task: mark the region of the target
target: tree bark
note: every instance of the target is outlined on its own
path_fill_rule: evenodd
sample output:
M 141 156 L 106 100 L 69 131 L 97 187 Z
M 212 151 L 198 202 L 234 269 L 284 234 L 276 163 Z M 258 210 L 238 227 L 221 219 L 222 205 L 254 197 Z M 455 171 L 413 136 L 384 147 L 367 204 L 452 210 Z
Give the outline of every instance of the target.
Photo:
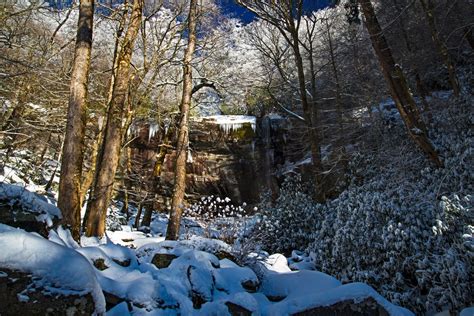
M 408 130 L 409 134 L 422 151 L 439 167 L 442 167 L 442 163 L 439 158 L 437 153 L 427 136 L 427 130 L 425 125 L 420 116 L 417 106 L 409 89 L 402 70 L 394 61 L 392 54 L 376 16 L 373 6 L 370 0 L 358 0 L 361 6 L 365 19 L 365 23 L 369 33 L 374 50 L 377 56 L 385 79 L 389 87 L 392 97 L 403 120 Z
M 428 0 L 419 0 L 420 2 L 426 17 L 432 37 L 432 39 L 448 71 L 449 78 L 453 91 L 455 97 L 458 97 L 460 93 L 459 83 L 457 78 L 454 64 L 451 59 L 449 52 L 446 46 L 441 39 L 438 31 L 436 25 L 433 11 L 432 6 Z
M 82 200 L 81 205 L 84 205 L 86 199 L 86 195 L 89 191 L 93 183 L 96 171 L 97 161 L 97 157 L 99 154 L 100 149 L 102 145 L 103 135 L 105 128 L 102 123 L 106 118 L 106 113 L 99 117 L 98 124 L 99 130 L 91 152 L 91 166 L 87 172 L 83 176 L 83 181 L 81 189 L 81 196 Z M 109 89 L 107 99 L 107 106 L 111 102 L 113 94 L 115 79 L 118 66 L 118 54 L 120 47 L 121 38 L 126 24 L 128 13 L 128 4 L 126 1 L 125 3 L 115 36 L 114 50 L 113 54 L 112 71 L 109 85 Z M 82 225 L 85 232 L 87 224 L 87 220 L 89 217 L 90 208 L 87 208 Z
M 62 223 L 70 228 L 73 238 L 77 241 L 80 237 L 81 190 L 81 184 L 84 144 L 85 131 L 87 120 L 88 84 L 92 44 L 94 5 L 94 0 L 80 0 L 78 27 L 76 38 L 75 55 L 70 86 L 70 92 L 68 108 L 67 124 L 62 155 L 59 191 L 58 206 L 61 210 L 63 217 Z
M 122 139 L 122 127 L 125 109 L 127 102 L 131 61 L 135 41 L 141 23 L 143 0 L 134 0 L 132 11 L 127 31 L 123 41 L 121 49 L 117 58 L 117 69 L 113 87 L 112 97 L 108 107 L 107 120 L 101 149 L 98 156 L 94 183 L 92 187 L 91 198 L 88 204 L 88 218 L 86 219 L 86 236 L 91 237 L 91 236 L 102 237 L 105 232 L 105 221 L 108 204 L 112 193 L 115 175 L 119 161 Z
M 179 231 L 182 213 L 184 208 L 183 202 L 186 186 L 186 163 L 189 143 L 188 132 L 189 108 L 190 110 L 192 95 L 192 58 L 195 50 L 196 42 L 197 10 L 197 0 L 191 0 L 188 18 L 188 45 L 185 52 L 183 63 L 183 89 L 180 107 L 180 120 L 179 124 L 177 145 L 176 152 L 175 175 L 169 223 L 167 228 L 166 239 L 171 240 L 177 240 L 179 236 Z

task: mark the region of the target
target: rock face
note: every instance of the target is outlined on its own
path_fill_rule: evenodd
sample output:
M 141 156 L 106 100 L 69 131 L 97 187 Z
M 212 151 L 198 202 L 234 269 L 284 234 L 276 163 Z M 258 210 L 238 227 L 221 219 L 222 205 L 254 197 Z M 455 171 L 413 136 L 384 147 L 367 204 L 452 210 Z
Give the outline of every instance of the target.
M 234 203 L 241 203 L 245 202 L 249 205 L 259 202 L 260 194 L 267 190 L 278 191 L 278 185 L 274 172 L 276 165 L 284 163 L 283 152 L 284 142 L 284 119 L 275 115 L 265 117 L 258 121 L 254 118 L 233 123 L 222 123 L 222 116 L 218 119 L 207 119 L 191 122 L 190 135 L 190 151 L 188 155 L 186 199 L 189 203 L 203 196 L 214 195 L 231 198 Z M 132 161 L 138 162 L 133 168 L 140 174 L 151 174 L 166 132 L 166 128 L 158 128 L 154 125 L 143 123 L 135 128 L 135 140 L 131 143 L 132 151 Z M 158 193 L 154 198 L 159 201 L 157 208 L 164 209 L 171 194 L 174 171 L 175 152 L 171 148 L 167 151 L 158 183 L 154 183 Z
M 0 315 L 21 315 L 26 313 L 29 315 L 92 315 L 95 309 L 95 306 L 91 295 L 81 295 L 77 294 L 63 295 L 46 292 L 44 288 L 35 286 L 35 279 L 29 274 L 4 268 L 0 268 Z

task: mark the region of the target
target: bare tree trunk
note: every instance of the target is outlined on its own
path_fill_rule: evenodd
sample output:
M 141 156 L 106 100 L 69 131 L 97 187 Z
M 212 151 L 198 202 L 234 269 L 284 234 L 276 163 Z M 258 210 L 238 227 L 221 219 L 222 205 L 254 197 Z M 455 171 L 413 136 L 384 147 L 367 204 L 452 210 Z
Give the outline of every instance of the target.
M 43 151 L 42 149 L 38 163 L 41 164 L 44 162 L 44 158 L 46 154 L 48 151 L 49 146 L 52 135 L 52 134 L 51 130 L 48 134 L 48 138 L 46 142 L 43 147 Z
M 83 206 L 86 200 L 86 195 L 93 183 L 94 179 L 97 162 L 97 157 L 102 144 L 104 129 L 101 122 L 105 119 L 105 114 L 100 117 L 98 122 L 99 130 L 91 152 L 91 166 L 90 168 L 83 177 L 83 182 L 81 188 L 81 205 Z M 112 98 L 116 74 L 118 66 L 118 55 L 120 42 L 124 29 L 127 17 L 128 9 L 128 4 L 125 0 L 123 10 L 116 33 L 115 38 L 111 77 L 110 80 L 107 101 L 107 105 L 111 103 Z M 89 217 L 90 208 L 87 208 L 82 225 L 84 230 L 84 232 L 87 225 L 87 220 Z
M 303 59 L 300 50 L 300 44 L 299 34 L 301 19 L 303 15 L 303 0 L 270 1 L 240 0 L 236 0 L 236 2 L 256 14 L 261 18 L 276 27 L 292 49 L 297 70 L 298 80 L 298 88 L 301 99 L 305 121 L 307 125 L 311 150 L 312 160 L 312 170 L 316 184 L 313 194 L 313 198 L 318 202 L 324 202 L 326 199 L 323 181 L 323 167 L 321 159 L 320 145 L 322 139 L 318 124 L 317 111 L 315 107 L 314 98 L 315 90 L 313 93 L 311 105 L 308 99 L 308 93 L 306 87 L 306 80 L 304 70 Z M 316 90 L 315 85 L 312 85 L 312 89 Z
M 464 29 L 464 36 L 469 44 L 471 48 L 471 50 L 474 50 L 474 40 L 473 31 L 472 33 L 473 26 L 466 26 Z
M 100 145 L 100 142 L 102 138 L 103 131 L 101 129 L 95 138 L 95 140 L 96 140 L 91 151 L 91 156 L 90 167 L 88 171 L 84 174 L 82 178 L 81 189 L 81 206 L 85 205 L 84 204 L 86 195 L 90 188 L 92 184 L 94 179 L 95 167 L 97 162 L 97 158 Z
M 44 188 L 44 191 L 47 192 L 51 189 L 52 185 L 53 185 L 54 179 L 58 170 L 58 166 L 56 166 L 50 177 L 50 178 Z M 60 145 L 59 144 L 59 149 L 57 149 L 53 157 L 53 160 L 61 160 L 61 153 L 62 155 L 61 149 L 63 148 L 64 144 L 64 140 L 61 140 L 61 136 L 58 136 L 58 141 Z
M 383 74 L 388 85 L 393 99 L 410 135 L 419 147 L 438 167 L 442 167 L 442 163 L 439 158 L 437 153 L 427 136 L 427 130 L 425 125 L 420 116 L 417 106 L 409 89 L 402 70 L 394 61 L 392 54 L 376 16 L 374 9 L 370 0 L 358 0 L 361 6 L 365 19 L 365 23 L 371 38 L 372 45 L 378 58 Z
M 312 157 L 312 164 L 315 181 L 315 190 L 313 196 L 316 202 L 324 202 L 326 198 L 325 196 L 323 178 L 323 168 L 321 160 L 321 156 L 320 145 L 321 139 L 318 127 L 318 120 L 315 102 L 313 102 L 313 106 L 310 105 L 307 95 L 306 84 L 306 78 L 305 78 L 303 61 L 299 46 L 299 37 L 298 30 L 295 25 L 292 16 L 288 20 L 289 31 L 292 39 L 292 47 L 297 68 L 300 95 L 305 119 L 308 123 L 310 138 L 310 142 Z M 312 93 L 316 94 L 316 87 L 315 82 L 312 81 Z M 314 101 L 315 95 L 312 96 Z
M 153 210 L 153 204 L 152 202 L 148 202 L 144 205 L 146 206 L 145 211 L 141 224 L 142 227 L 150 227 L 152 218 Z
M 423 106 L 423 110 L 426 111 L 430 108 L 426 98 L 426 90 L 421 78 L 421 77 L 417 64 L 413 65 L 413 70 L 415 77 L 416 89 L 421 99 Z M 399 16 L 398 20 L 399 20 L 400 27 L 405 43 L 408 53 L 413 56 L 414 50 L 410 41 L 405 25 L 403 17 L 403 9 L 396 0 L 394 3 L 396 9 Z
M 444 63 L 447 68 L 451 85 L 453 89 L 454 96 L 458 97 L 460 93 L 459 83 L 456 74 L 455 67 L 452 61 L 448 50 L 446 46 L 442 41 L 439 33 L 436 26 L 433 10 L 431 5 L 430 0 L 419 0 L 426 16 L 433 41 L 438 51 L 442 58 Z
M 129 218 L 129 192 L 131 188 L 132 184 L 130 178 L 132 172 L 131 155 L 131 151 L 132 151 L 130 147 L 126 148 L 124 173 L 122 179 L 123 183 L 122 184 L 124 192 L 123 197 L 123 206 L 121 210 L 122 213 L 126 214 L 127 221 Z
M 338 72 L 333 42 L 329 24 L 326 18 L 325 22 L 328 39 L 330 58 L 331 67 L 333 72 L 335 83 L 336 92 L 335 90 L 336 104 L 336 108 L 339 122 L 338 123 L 339 133 L 338 142 L 342 149 L 344 145 L 344 133 L 343 118 L 341 88 Z
M 158 205 L 157 200 L 159 195 L 160 183 L 160 179 L 163 165 L 169 148 L 171 148 L 170 144 L 170 138 L 173 133 L 174 127 L 170 126 L 166 130 L 162 139 L 162 143 L 159 148 L 159 152 L 156 158 L 156 161 L 154 165 L 152 176 L 152 180 L 153 204 L 153 209 L 159 209 L 160 206 Z
M 138 206 L 137 211 L 136 217 L 134 222 L 134 226 L 137 230 L 139 227 L 139 225 L 141 216 L 143 209 L 143 203 L 140 202 Z
M 115 175 L 118 166 L 122 141 L 122 126 L 124 118 L 125 107 L 127 103 L 131 59 L 135 42 L 141 22 L 142 12 L 143 0 L 134 0 L 132 11 L 128 27 L 121 49 L 117 58 L 117 70 L 113 88 L 112 97 L 108 108 L 107 119 L 102 146 L 98 157 L 94 182 L 91 192 L 91 198 L 87 206 L 88 210 L 88 217 L 86 220 L 86 236 L 93 236 L 102 237 L 105 232 L 105 221 L 108 204 L 112 193 Z
M 61 171 L 59 189 L 58 207 L 61 209 L 63 217 L 62 223 L 70 227 L 73 238 L 77 240 L 80 238 L 81 189 L 81 184 L 85 131 L 87 120 L 88 82 L 91 54 L 93 28 L 94 0 L 80 0 L 78 28 L 76 38 L 75 55 L 70 88 L 67 123 L 61 163 Z
M 12 152 L 14 152 L 16 147 L 18 144 L 17 139 L 20 135 L 21 127 L 21 120 L 24 113 L 26 109 L 26 104 L 28 100 L 31 87 L 28 83 L 25 83 L 21 80 L 17 88 L 16 97 L 16 104 L 14 108 L 9 115 L 2 119 L 2 123 L 1 130 L 5 133 L 3 137 L 4 142 L 0 146 L 1 149 L 6 149 L 5 159 L 3 163 L 7 163 Z
M 189 113 L 192 97 L 192 58 L 195 50 L 196 42 L 197 10 L 197 0 L 191 0 L 188 21 L 188 45 L 185 52 L 183 63 L 183 87 L 182 98 L 180 106 L 180 119 L 176 152 L 175 176 L 169 223 L 167 228 L 166 239 L 171 240 L 177 240 L 179 236 L 179 231 L 182 213 L 184 208 L 183 203 L 186 185 L 186 163 L 189 143 L 188 132 L 188 125 Z

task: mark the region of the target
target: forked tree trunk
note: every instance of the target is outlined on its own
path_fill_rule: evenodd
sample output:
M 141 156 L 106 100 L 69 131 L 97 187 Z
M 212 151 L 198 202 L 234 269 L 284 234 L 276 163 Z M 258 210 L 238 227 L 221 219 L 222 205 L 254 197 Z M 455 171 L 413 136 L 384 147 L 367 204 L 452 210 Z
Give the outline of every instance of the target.
M 63 216 L 62 223 L 70 228 L 73 238 L 77 240 L 80 238 L 81 189 L 83 156 L 85 131 L 87 120 L 88 82 L 91 54 L 93 28 L 94 0 L 81 0 L 79 8 L 79 16 L 75 50 L 75 54 L 71 80 L 66 130 L 62 154 L 58 204 Z
M 454 63 L 453 63 L 448 50 L 446 46 L 441 39 L 438 31 L 436 26 L 433 9 L 430 0 L 419 0 L 420 2 L 426 17 L 432 37 L 432 39 L 448 71 L 449 79 L 453 90 L 454 96 L 458 97 L 460 93 L 459 83 L 456 74 Z
M 122 127 L 127 99 L 129 83 L 130 64 L 136 37 L 141 23 L 143 0 L 134 0 L 132 11 L 126 34 L 123 41 L 121 49 L 117 58 L 117 70 L 113 88 L 112 97 L 108 109 L 107 118 L 102 145 L 97 161 L 95 177 L 91 192 L 91 197 L 87 206 L 88 210 L 88 217 L 86 220 L 86 236 L 91 237 L 91 236 L 102 237 L 105 232 L 105 222 L 107 209 L 113 189 L 114 180 L 119 161 L 122 138 Z
M 188 121 L 193 89 L 192 84 L 192 58 L 195 50 L 196 42 L 197 10 L 197 0 L 191 0 L 188 18 L 188 45 L 185 52 L 183 63 L 183 89 L 180 107 L 180 118 L 176 151 L 175 177 L 170 214 L 170 218 L 167 229 L 166 239 L 171 240 L 177 240 L 179 236 L 179 231 L 181 219 L 184 207 L 183 203 L 186 186 L 186 163 L 189 143 L 188 132 Z
M 91 158 L 90 166 L 91 166 L 83 176 L 83 181 L 81 189 L 81 197 L 82 201 L 81 204 L 83 207 L 86 200 L 86 196 L 92 186 L 94 179 L 97 162 L 97 157 L 102 144 L 104 129 L 101 122 L 105 119 L 105 114 L 99 118 L 99 131 L 95 139 L 93 147 L 90 154 Z M 111 103 L 116 73 L 118 67 L 117 60 L 120 43 L 127 19 L 128 11 L 128 6 L 125 6 L 123 10 L 115 36 L 115 39 L 112 65 L 113 65 L 109 86 L 109 89 L 107 99 L 107 105 Z M 83 226 L 84 232 L 87 225 L 87 221 L 89 209 L 87 209 L 82 226 Z
M 442 163 L 439 158 L 437 153 L 427 136 L 427 130 L 425 125 L 420 116 L 417 106 L 409 89 L 402 70 L 395 62 L 390 49 L 378 21 L 372 4 L 370 0 L 358 0 L 361 6 L 365 19 L 365 23 L 371 38 L 372 45 L 377 56 L 384 76 L 387 82 L 393 99 L 410 135 L 419 147 L 438 167 L 442 167 Z

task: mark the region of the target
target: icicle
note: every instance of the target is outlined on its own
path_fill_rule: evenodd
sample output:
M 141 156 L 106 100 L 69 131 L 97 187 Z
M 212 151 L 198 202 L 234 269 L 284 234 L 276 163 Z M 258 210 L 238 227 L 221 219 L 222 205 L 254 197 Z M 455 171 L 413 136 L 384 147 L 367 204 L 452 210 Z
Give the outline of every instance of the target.
M 218 115 L 214 116 L 206 117 L 206 119 L 218 125 L 219 125 L 220 129 L 224 131 L 224 133 L 228 134 L 231 132 L 241 129 L 245 124 L 249 124 L 254 132 L 256 131 L 256 119 L 254 116 L 232 115 Z
M 127 135 L 132 137 L 137 135 L 138 133 L 139 128 L 138 127 L 136 123 L 134 122 L 132 122 L 129 127 L 127 131 Z
M 165 118 L 164 121 L 164 128 L 165 136 L 168 132 L 168 130 L 170 126 L 171 120 L 169 118 Z
M 193 163 L 193 158 L 190 150 L 188 148 L 187 155 L 187 163 Z
M 149 141 L 155 136 L 159 129 L 159 125 L 157 123 L 153 122 L 149 124 L 149 136 L 148 141 Z

